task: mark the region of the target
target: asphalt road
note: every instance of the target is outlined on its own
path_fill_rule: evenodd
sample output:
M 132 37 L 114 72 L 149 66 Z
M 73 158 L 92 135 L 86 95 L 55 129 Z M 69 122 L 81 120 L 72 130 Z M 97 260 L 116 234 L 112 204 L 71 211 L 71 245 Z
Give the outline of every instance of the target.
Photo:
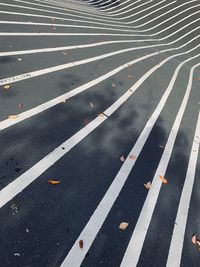
M 200 267 L 200 214 L 200 159 L 199 155 L 200 129 L 200 1 L 144 0 L 87 0 L 0 0 L 0 205 L 0 267 L 137 267 Z M 122 222 L 125 229 L 120 229 Z

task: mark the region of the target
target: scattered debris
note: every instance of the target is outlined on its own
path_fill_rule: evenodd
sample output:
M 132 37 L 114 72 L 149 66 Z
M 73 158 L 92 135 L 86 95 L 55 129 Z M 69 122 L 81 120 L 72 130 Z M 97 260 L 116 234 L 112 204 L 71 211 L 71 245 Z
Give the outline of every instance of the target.
M 19 108 L 23 108 L 25 106 L 22 104 L 18 104 L 17 107 Z
M 20 253 L 14 253 L 14 256 L 16 256 L 20 257 Z
M 198 244 L 197 243 L 196 233 L 195 235 L 194 233 L 191 240 L 194 245 Z
M 130 79 L 132 79 L 132 75 L 129 74 L 128 77 Z
M 18 212 L 18 208 L 16 204 L 14 203 L 12 204 L 11 204 L 10 208 L 17 213 Z
M 199 251 L 200 251 L 200 240 L 198 240 L 196 234 L 193 234 L 191 241 L 193 244 L 197 246 Z
M 160 148 L 164 148 L 164 146 L 160 145 L 159 146 Z
M 123 156 L 124 155 L 120 156 L 120 161 L 124 162 L 125 161 L 125 157 Z
M 12 87 L 9 85 L 4 85 L 4 89 L 8 89 Z
M 123 230 L 126 230 L 127 226 L 128 228 L 129 223 L 125 222 L 122 222 L 121 224 L 120 222 L 119 229 Z
M 116 84 L 114 83 L 112 83 L 112 87 L 116 87 Z
M 104 117 L 104 114 L 102 113 L 99 114 L 100 117 Z
M 94 108 L 94 105 L 91 101 L 90 103 L 90 107 L 93 108 Z
M 58 180 L 48 180 L 48 183 L 54 185 L 60 184 L 62 182 Z
M 26 229 L 26 233 L 29 233 L 30 232 L 28 228 Z
M 17 115 L 10 115 L 9 114 L 8 119 L 15 119 L 19 116 Z
M 79 242 L 79 246 L 82 250 L 83 248 L 83 240 L 80 240 Z
M 62 52 L 63 55 L 68 55 L 68 53 L 66 52 Z
M 152 185 L 151 181 L 150 181 L 145 184 L 144 185 L 144 186 L 146 189 L 150 189 Z
M 160 178 L 163 183 L 166 184 L 168 183 L 168 180 L 164 177 L 160 175 L 159 176 Z
M 136 156 L 132 154 L 128 156 L 130 157 L 129 158 L 133 160 L 137 159 L 136 158 Z
M 22 59 L 20 58 L 18 58 L 17 61 L 22 61 Z

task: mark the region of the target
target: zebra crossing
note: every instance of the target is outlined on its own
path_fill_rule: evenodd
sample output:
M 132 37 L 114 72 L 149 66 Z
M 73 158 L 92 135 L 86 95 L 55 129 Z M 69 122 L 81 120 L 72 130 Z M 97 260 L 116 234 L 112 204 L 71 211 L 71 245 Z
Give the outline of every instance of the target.
M 84 0 L 0 0 L 0 148 L 0 216 L 1 220 L 0 239 L 0 266 L 5 267 L 26 266 L 99 267 L 97 266 L 128 267 L 165 266 L 169 267 L 190 266 L 198 267 L 200 263 L 199 245 L 192 240 L 192 236 L 200 237 L 198 205 L 199 201 L 199 190 L 200 96 L 200 46 L 199 42 L 200 32 L 199 16 L 200 4 L 198 0 L 177 1 L 155 0 L 144 1 L 138 0 Z M 124 230 L 118 229 L 121 222 L 126 222 L 128 227 Z M 143 185 L 149 182 L 149 189 Z

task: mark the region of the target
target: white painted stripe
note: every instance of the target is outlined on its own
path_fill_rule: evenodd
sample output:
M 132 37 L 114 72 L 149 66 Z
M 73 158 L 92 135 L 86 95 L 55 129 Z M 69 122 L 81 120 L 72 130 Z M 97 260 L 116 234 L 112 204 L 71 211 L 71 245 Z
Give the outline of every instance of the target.
M 119 54 L 135 50 L 137 48 L 127 48 L 129 49 L 124 49 L 113 52 L 98 56 L 77 61 L 64 64 L 52 67 L 39 70 L 27 73 L 21 74 L 16 76 L 5 78 L 0 80 L 0 86 L 8 83 L 12 83 L 31 78 L 53 72 L 62 70 L 68 68 L 91 62 L 105 58 Z M 173 51 L 171 50 L 179 49 L 185 46 L 193 41 L 193 40 L 198 38 L 200 36 L 197 36 L 185 44 L 181 46 L 174 48 L 163 50 L 162 51 L 149 54 L 148 57 L 156 55 L 162 52 Z M 192 33 L 192 31 L 189 32 L 167 45 L 172 44 L 178 41 L 188 35 Z M 196 29 L 192 30 L 195 31 Z M 173 33 L 174 34 L 177 32 Z
M 88 26 L 84 25 L 79 25 L 67 24 L 69 25 L 64 24 L 46 23 L 31 22 L 11 21 L 0 21 L 0 24 L 11 24 L 22 25 L 26 25 L 33 26 L 31 25 L 51 26 L 60 27 L 83 28 L 94 29 L 107 30 L 114 31 L 131 32 L 135 33 L 140 32 L 140 33 L 150 31 L 153 29 L 160 27 L 161 25 L 174 18 L 181 14 L 186 13 L 188 10 L 195 9 L 195 8 L 200 6 L 200 4 L 199 4 L 186 9 L 185 9 L 181 12 L 173 16 L 168 18 L 167 20 L 163 21 L 156 25 L 148 29 L 142 30 L 132 30 L 120 28 L 113 28 L 114 27 L 116 27 L 116 25 L 112 25 L 112 27 L 112 28 L 108 28 L 104 27 Z M 169 29 L 191 17 L 199 13 L 200 13 L 200 11 L 197 11 L 192 13 L 173 24 L 166 27 L 158 32 L 157 32 L 153 34 L 143 35 L 141 34 L 133 36 L 155 36 Z M 151 22 L 155 20 L 155 18 L 150 21 Z M 95 24 L 99 24 L 103 25 L 102 23 L 97 23 Z M 110 25 L 109 24 L 105 24 L 104 22 L 104 25 Z M 173 9 L 174 10 L 176 10 L 177 7 Z M 167 13 L 172 11 L 173 10 L 166 12 Z M 192 21 L 190 24 L 195 22 Z M 143 26 L 146 24 L 148 23 L 144 23 Z M 159 16 L 163 16 L 163 14 Z M 124 26 L 122 27 L 126 27 L 128 26 Z M 185 5 L 186 3 L 182 4 Z
M 91 26 L 83 25 L 63 24 L 49 23 L 31 22 L 13 21 L 9 21 L 3 20 L 5 21 L 0 21 L 0 24 L 6 24 L 21 25 L 36 26 L 34 25 L 45 26 L 51 26 L 69 28 L 75 28 L 92 29 L 104 30 L 111 31 L 128 32 L 135 32 L 134 30 L 128 29 L 118 28 L 116 29 L 112 27 L 112 28 L 103 27 Z
M 105 116 L 103 117 L 99 116 L 91 122 L 58 147 L 41 160 L 31 168 L 17 178 L 7 186 L 0 191 L 0 208 L 4 205 L 18 194 L 23 190 L 36 179 L 51 166 L 54 164 L 71 149 L 82 140 L 95 129 L 103 122 L 108 118 Z M 109 116 L 113 113 L 133 94 L 144 81 L 146 79 L 157 69 L 166 63 L 170 58 L 164 60 L 160 63 L 155 66 L 142 76 L 132 87 L 115 102 L 107 109 L 103 113 Z M 196 56 L 189 59 L 184 62 L 187 62 L 200 55 L 196 55 Z M 151 130 L 147 122 L 147 129 Z M 162 106 L 160 104 L 156 110 Z M 142 131 L 146 134 L 146 129 Z M 185 54 L 186 53 L 181 53 L 178 55 Z M 65 150 L 61 149 L 65 146 Z M 169 58 L 175 57 L 174 55 Z M 72 264 L 68 266 L 73 266 Z M 164 102 L 164 95 L 163 100 Z
M 61 101 L 66 100 L 74 96 L 103 81 L 119 72 L 120 71 L 147 58 L 146 57 L 145 55 L 144 57 L 142 57 L 126 63 L 101 76 L 91 81 L 72 90 L 71 91 L 51 100 L 44 103 L 31 109 L 21 113 L 18 116 L 15 120 L 7 119 L 0 122 L 0 130 L 2 130 L 20 122 L 26 119 L 36 115 L 60 103 Z M 199 47 L 199 45 L 192 49 L 187 52 L 175 55 L 167 59 L 168 60 L 178 55 L 185 54 L 190 52 Z M 168 61 L 163 61 L 159 64 L 163 64 L 163 62 L 167 62 Z
M 117 6 L 113 6 L 108 8 L 108 7 L 103 8 L 102 6 L 101 9 L 102 10 L 104 11 L 108 14 L 117 12 L 118 9 L 119 11 L 123 10 L 124 7 L 120 8 L 118 7 L 120 7 L 128 3 L 129 2 L 131 1 L 129 0 L 128 0 L 123 2 L 119 1 L 118 0 L 119 4 Z M 134 4 L 138 4 L 137 3 L 142 1 L 143 0 L 138 0 L 134 2 Z M 113 11 L 112 11 L 113 9 L 117 9 Z M 124 6 L 126 7 L 128 5 Z
M 190 94 L 192 84 L 190 83 L 191 78 L 189 80 L 185 94 L 182 102 L 173 125 L 169 136 L 163 153 L 157 169 L 152 182 L 152 186 L 148 193 L 136 225 L 126 251 L 120 267 L 136 267 L 140 256 L 143 245 L 151 220 L 153 213 L 158 197 L 162 183 L 163 182 L 159 179 L 159 175 L 165 176 L 165 174 L 170 158 L 176 138 L 186 107 Z M 174 83 L 180 69 L 184 63 L 182 62 L 177 69 L 169 86 L 171 86 L 171 83 L 175 84 Z M 190 78 L 191 74 L 190 72 Z
M 176 218 L 171 242 L 167 261 L 166 267 L 176 267 L 180 266 L 181 262 L 181 258 L 184 240 L 185 231 L 190 203 L 195 176 L 195 173 L 198 155 L 199 150 L 200 128 L 200 114 L 199 112 L 194 138 L 195 142 L 194 140 L 190 156 L 187 172 L 183 188 L 180 200 L 178 211 Z M 198 141 L 197 137 L 199 137 Z
M 128 10 L 123 10 L 125 11 L 120 12 L 120 10 L 117 11 L 117 14 L 107 13 L 111 16 L 116 16 L 124 14 L 128 12 L 129 12 L 133 11 L 134 14 L 135 15 L 137 15 L 138 11 L 137 13 L 135 12 L 134 12 L 134 10 L 138 8 L 146 5 L 152 2 L 154 0 L 148 0 L 150 1 L 146 1 L 146 2 L 139 5 L 135 7 L 132 7 L 131 9 L 129 7 L 135 4 L 136 3 L 131 3 L 128 8 L 129 8 Z M 142 11 L 138 12 L 141 13 L 141 12 Z
M 135 19 L 131 22 L 136 22 L 153 14 L 160 10 L 161 10 L 167 7 L 168 6 L 173 5 L 176 1 L 177 0 L 173 1 L 157 9 L 153 9 L 153 11 L 149 12 L 147 12 L 147 14 L 141 17 L 140 18 L 140 15 L 138 19 Z M 159 5 L 164 2 L 166 2 L 166 0 L 163 0 L 159 2 L 154 5 L 151 5 L 151 6 L 147 8 L 142 10 L 142 11 L 137 12 L 134 14 L 129 15 L 122 18 L 120 19 L 122 20 L 126 20 L 126 19 L 134 17 L 135 15 L 139 15 L 141 13 L 148 11 L 150 9 L 154 8 L 154 7 Z M 129 12 L 128 10 L 127 12 Z
M 4 3 L 0 3 L 0 5 L 5 6 L 16 7 L 22 9 L 26 9 L 40 11 L 45 12 L 43 13 L 59 14 L 67 16 L 71 14 L 60 12 L 52 10 L 37 8 L 21 6 L 21 5 L 8 4 Z M 95 15 L 95 12 L 91 13 L 87 13 L 76 11 L 75 11 L 72 9 L 66 9 L 62 8 L 62 12 L 64 10 L 72 12 L 74 12 L 73 16 L 77 16 L 77 13 L 80 14 L 86 15 L 82 17 L 85 17 L 90 16 L 91 18 L 94 17 L 94 18 L 102 20 L 100 17 L 105 17 L 108 21 L 112 19 L 111 18 L 101 15 L 103 16 L 101 16 L 98 14 L 99 15 Z M 117 21 L 117 19 L 114 20 Z M 21 0 L 20 2 L 22 2 Z
M 92 15 L 88 16 L 87 14 L 87 16 L 79 15 L 71 13 L 58 12 L 42 9 L 29 7 L 25 8 L 24 6 L 17 5 L 13 5 L 10 7 L 18 7 L 22 9 L 26 9 L 31 10 L 41 11 L 45 13 L 58 14 L 66 16 L 71 16 L 76 18 L 78 17 L 86 19 L 85 18 L 89 19 L 88 18 L 92 20 L 105 21 L 112 21 L 117 23 L 117 20 L 116 20 L 109 18 L 106 19 L 106 18 L 103 19 L 101 15 L 101 17 L 97 17 Z M 8 12 L 8 14 L 12 14 L 12 12 Z M 54 17 L 54 15 L 52 15 L 49 17 Z M 4 6 L 5 6 L 9 4 L 4 4 Z M 41 15 L 42 18 L 45 15 Z M 30 15 L 31 17 L 31 12 Z M 2 6 L 2 3 L 1 4 Z M 62 10 L 63 12 L 63 9 Z
M 69 21 L 80 22 L 96 24 L 105 25 L 113 27 L 119 27 L 119 25 L 122 29 L 124 27 L 133 29 L 134 28 L 138 28 L 150 23 L 158 19 L 179 8 L 192 2 L 196 2 L 196 0 L 193 0 L 186 2 L 154 18 L 142 24 L 136 26 L 122 25 L 108 23 L 96 22 L 92 21 L 88 21 L 73 19 L 68 19 L 61 17 L 52 17 L 55 19 L 65 21 Z M 144 32 L 149 31 L 158 27 L 168 21 L 186 12 L 191 9 L 198 7 L 200 4 L 196 4 L 198 5 L 195 5 L 186 9 L 185 9 L 171 17 L 171 16 L 166 20 L 159 23 L 150 28 L 144 30 L 140 30 L 139 32 Z M 30 13 L 11 12 L 1 11 L 0 11 L 0 13 L 10 14 L 24 16 L 30 16 L 48 18 L 53 18 L 50 16 L 39 15 Z M 170 27 L 174 26 L 179 23 L 179 19 L 175 24 L 171 25 Z M 156 35 L 160 33 L 160 32 L 153 34 Z M 190 17 L 188 16 L 183 19 Z M 195 14 L 192 14 L 189 16 L 193 15 Z M 128 22 L 131 23 L 133 22 Z M 137 30 L 135 30 L 136 31 L 137 33 Z
M 169 26 L 169 27 L 162 30 L 161 31 L 150 35 L 146 34 L 147 35 L 141 34 L 122 34 L 104 33 L 40 33 L 18 33 L 2 32 L 1 31 L 0 36 L 83 36 L 87 35 L 94 36 L 118 36 L 125 36 L 140 37 L 153 36 L 157 35 L 170 28 L 176 25 L 174 24 L 172 25 Z M 184 29 L 195 23 L 200 20 L 200 18 L 194 20 L 175 31 L 170 34 L 169 35 L 159 39 L 155 39 L 139 40 L 140 41 L 161 41 L 166 39 L 174 35 Z M 192 30 L 192 32 L 200 28 L 200 26 Z M 200 11 L 196 11 L 195 14 L 200 12 Z M 185 18 L 181 19 L 184 20 L 185 20 Z M 191 16 L 193 15 L 189 15 L 189 17 Z M 179 22 L 175 23 L 178 24 Z M 191 32 L 187 33 L 188 34 Z M 0 12 L 1 14 L 1 10 Z
M 140 153 L 150 133 L 166 102 L 172 90 L 177 76 L 179 71 L 183 65 L 191 60 L 192 58 L 186 60 L 179 65 L 176 70 L 173 76 L 169 85 L 156 108 L 143 130 L 124 163 L 103 198 L 91 217 L 83 230 L 72 247 L 67 256 L 62 263 L 61 267 L 66 267 L 71 266 L 76 267 L 80 266 L 86 254 L 93 242 L 114 203 L 123 187 L 136 161 L 130 161 L 129 156 L 133 154 L 138 156 Z M 79 240 L 84 240 L 84 246 L 82 250 L 80 250 L 79 245 Z M 135 250 L 138 246 L 140 246 L 140 242 L 136 244 Z M 132 267 L 136 265 L 134 265 L 126 265 Z M 111 113 L 106 112 L 107 116 Z M 193 59 L 197 57 L 196 55 Z M 132 256 L 134 258 L 133 253 Z
M 103 11 L 106 11 L 107 14 L 115 14 L 117 12 L 122 11 L 127 8 L 129 8 L 129 7 L 134 5 L 138 3 L 139 2 L 141 2 L 141 0 L 137 0 L 137 1 L 132 2 L 129 4 L 121 8 L 119 8 L 119 5 L 111 8 L 105 8 L 107 9 Z M 117 10 L 112 11 L 108 11 L 113 9 L 115 8 Z M 122 3 L 128 2 L 126 1 Z M 138 7 L 138 5 L 135 6 Z

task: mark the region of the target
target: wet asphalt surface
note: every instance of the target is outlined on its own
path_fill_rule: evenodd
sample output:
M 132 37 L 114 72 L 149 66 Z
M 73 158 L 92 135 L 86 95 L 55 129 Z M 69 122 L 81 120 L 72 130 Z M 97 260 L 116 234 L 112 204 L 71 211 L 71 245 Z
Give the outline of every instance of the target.
M 60 266 L 102 199 L 124 163 L 122 156 L 126 160 L 169 85 L 177 67 L 184 61 L 191 58 L 181 69 L 170 93 L 141 151 L 134 159 L 135 163 L 124 185 L 81 264 L 82 267 L 118 267 L 121 263 L 148 193 L 143 184 L 152 180 L 160 161 L 187 88 L 191 68 L 200 62 L 199 33 L 199 13 L 195 14 L 200 8 L 200 1 L 189 2 L 182 6 L 183 1 L 161 1 L 155 0 L 142 6 L 140 1 L 124 9 L 127 13 L 116 15 L 131 2 L 119 1 L 107 3 L 94 1 L 89 4 L 85 2 L 57 0 L 53 1 L 27 1 L 0 0 L 0 33 L 41 33 L 34 36 L 10 36 L 0 35 L 0 112 L 1 121 L 8 120 L 8 116 L 21 114 L 57 97 L 67 93 L 131 61 L 153 53 L 158 53 L 126 67 L 102 81 L 96 82 L 84 91 L 41 112 L 0 131 L 0 190 L 5 190 L 8 186 L 67 140 L 89 124 L 116 101 L 153 67 L 168 58 L 174 56 L 154 71 L 120 107 L 101 124 L 47 169 L 22 191 L 17 194 L 0 208 L 0 267 L 55 267 Z M 200 67 L 194 70 L 191 92 L 181 122 L 165 174 L 169 184 L 162 185 L 144 242 L 137 267 L 164 267 L 166 264 L 181 195 L 185 180 L 200 107 Z M 189 207 L 180 266 L 189 267 L 200 267 L 200 255 L 198 249 L 191 241 L 193 233 L 200 237 L 199 195 L 200 167 L 200 159 L 198 155 L 193 188 Z M 82 64 L 10 83 L 8 88 L 1 84 L 2 79 L 98 56 L 128 48 L 132 50 Z M 64 49 L 59 51 L 32 53 L 33 49 L 83 45 L 110 42 L 92 47 Z M 17 22 L 63 24 L 69 26 L 19 25 Z M 84 35 L 67 36 L 57 35 L 43 36 L 42 33 L 75 33 Z M 18 54 L 3 56 L 1 52 L 32 50 L 24 54 Z M 129 222 L 125 231 L 119 229 L 120 222 Z M 56 185 L 49 184 L 47 180 L 57 180 L 61 182 Z M 124 31 L 139 29 L 137 33 Z M 111 16 L 111 11 L 116 11 L 115 16 Z M 16 22 L 11 25 L 5 21 Z M 95 26 L 101 29 L 91 28 Z M 77 267 L 73 265 L 66 267 Z

